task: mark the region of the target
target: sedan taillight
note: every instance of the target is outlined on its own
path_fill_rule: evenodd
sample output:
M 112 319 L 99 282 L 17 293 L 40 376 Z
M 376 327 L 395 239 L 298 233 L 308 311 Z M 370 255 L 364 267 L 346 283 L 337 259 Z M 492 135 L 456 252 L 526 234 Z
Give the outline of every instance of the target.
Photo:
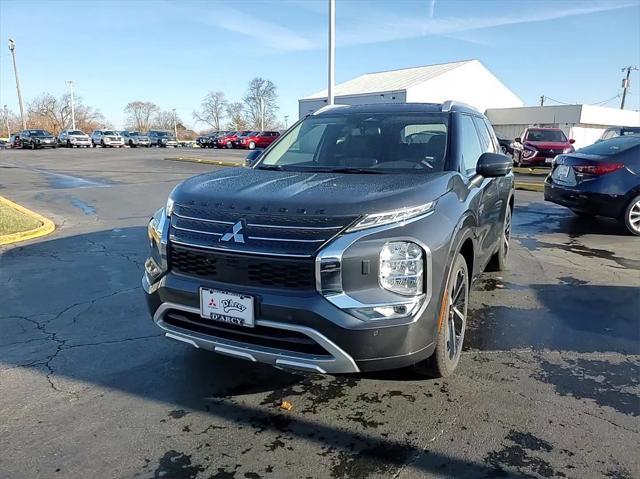
M 578 165 L 572 165 L 573 168 L 577 173 L 593 175 L 602 175 L 617 171 L 618 170 L 624 168 L 624 164 L 620 163 L 598 163 L 600 164 Z

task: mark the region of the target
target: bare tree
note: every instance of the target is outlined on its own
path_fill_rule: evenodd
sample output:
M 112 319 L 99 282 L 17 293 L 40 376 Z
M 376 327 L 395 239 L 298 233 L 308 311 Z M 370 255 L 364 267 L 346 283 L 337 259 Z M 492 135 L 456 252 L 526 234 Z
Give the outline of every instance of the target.
M 243 99 L 246 107 L 248 120 L 252 128 L 259 130 L 264 130 L 276 122 L 276 113 L 279 108 L 277 104 L 277 87 L 269 80 L 264 79 L 260 77 L 255 77 L 249 84 L 248 90 Z
M 126 123 L 127 127 L 139 131 L 144 132 L 150 129 L 153 117 L 161 111 L 158 106 L 151 102 L 141 101 L 135 101 L 128 103 L 124 109 L 124 112 L 127 116 Z
M 219 92 L 209 92 L 202 102 L 201 105 L 201 111 L 193 113 L 193 117 L 197 121 L 205 123 L 212 127 L 216 131 L 220 131 L 223 118 L 226 116 L 226 111 L 228 103 L 223 92 L 217 91 Z
M 236 131 L 245 129 L 247 126 L 247 121 L 245 115 L 245 108 L 242 102 L 232 102 L 227 105 L 226 112 L 229 119 L 228 125 L 230 129 L 236 130 Z
M 152 125 L 153 129 L 173 131 L 174 129 L 174 113 L 171 111 L 159 111 L 155 116 L 152 121 Z M 185 129 L 184 125 L 181 119 L 176 114 L 175 119 L 177 130 L 181 130 Z
M 71 127 L 71 117 L 70 94 L 65 94 L 59 99 L 48 93 L 43 93 L 29 103 L 27 109 L 28 123 L 31 128 L 41 128 L 46 129 L 57 135 L 62 129 Z M 105 121 L 103 116 L 99 111 L 84 105 L 80 97 L 75 97 L 74 102 L 76 125 L 77 128 L 90 131 L 103 125 Z
M 5 137 L 5 133 L 8 138 L 11 134 L 16 133 L 22 129 L 21 121 L 19 116 L 15 114 L 12 110 L 3 108 L 0 112 L 1 112 L 1 121 L 0 130 L 2 133 L 0 136 Z

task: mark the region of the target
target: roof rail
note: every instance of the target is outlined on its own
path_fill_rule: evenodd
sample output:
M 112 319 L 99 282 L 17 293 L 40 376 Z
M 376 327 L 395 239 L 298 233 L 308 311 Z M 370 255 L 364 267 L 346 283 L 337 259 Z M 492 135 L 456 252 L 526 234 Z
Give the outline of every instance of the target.
M 478 110 L 474 107 L 465 103 L 453 100 L 447 100 L 442 104 L 441 111 L 444 112 L 450 112 L 453 108 L 458 107 L 456 108 L 467 109 L 472 110 L 478 112 Z
M 332 105 L 326 105 L 315 111 L 312 115 L 316 115 L 328 111 L 339 108 L 344 108 L 349 106 L 350 105 L 340 104 L 334 104 Z

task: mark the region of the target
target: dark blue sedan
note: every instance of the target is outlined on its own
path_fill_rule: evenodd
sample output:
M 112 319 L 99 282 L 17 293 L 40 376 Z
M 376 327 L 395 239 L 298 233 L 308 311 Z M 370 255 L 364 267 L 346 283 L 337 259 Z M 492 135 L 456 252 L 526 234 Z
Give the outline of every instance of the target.
M 569 154 L 558 155 L 555 159 L 551 173 L 546 179 L 544 192 L 545 200 L 567 207 L 580 216 L 603 216 L 617 219 L 624 224 L 630 233 L 640 236 L 640 135 L 618 137 L 596 143 Z

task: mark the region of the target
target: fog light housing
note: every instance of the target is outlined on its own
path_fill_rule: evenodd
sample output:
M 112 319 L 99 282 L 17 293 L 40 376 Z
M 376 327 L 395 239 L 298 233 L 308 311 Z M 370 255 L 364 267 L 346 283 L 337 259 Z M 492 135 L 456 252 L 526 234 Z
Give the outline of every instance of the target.
M 523 153 L 524 158 L 530 158 L 534 156 L 537 152 L 533 150 L 529 149 L 525 149 L 524 148 Z
M 366 321 L 388 320 L 413 316 L 419 310 L 423 303 L 425 298 L 423 294 L 410 301 L 405 303 L 382 305 L 373 305 L 369 307 L 362 307 L 349 309 L 348 312 L 359 319 Z
M 415 243 L 406 241 L 387 242 L 383 247 L 380 253 L 379 262 L 379 283 L 381 287 L 395 293 L 410 296 L 416 296 L 422 294 L 423 290 L 423 252 L 421 247 Z
M 150 280 L 149 282 L 152 283 L 156 281 L 164 272 L 152 257 L 149 257 L 145 262 L 144 266 L 146 274 Z

